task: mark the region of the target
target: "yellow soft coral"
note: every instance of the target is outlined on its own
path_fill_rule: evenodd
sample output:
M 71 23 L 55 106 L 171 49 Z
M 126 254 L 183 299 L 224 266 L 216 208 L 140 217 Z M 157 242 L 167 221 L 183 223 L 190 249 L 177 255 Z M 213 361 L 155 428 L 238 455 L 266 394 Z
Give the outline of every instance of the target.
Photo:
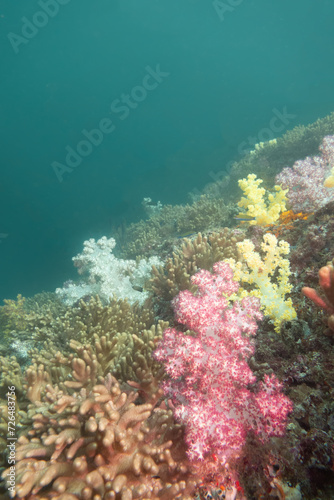
M 241 289 L 240 296 L 250 295 L 259 297 L 261 300 L 261 306 L 265 314 L 271 317 L 274 323 L 275 330 L 279 332 L 282 321 L 295 319 L 296 314 L 290 298 L 285 299 L 285 295 L 291 291 L 292 286 L 289 282 L 290 272 L 289 260 L 283 257 L 289 253 L 290 249 L 289 243 L 282 241 L 278 242 L 276 237 L 272 234 L 265 234 L 261 246 L 264 255 L 262 259 L 258 252 L 254 252 L 254 244 L 249 240 L 245 240 L 237 244 L 240 259 L 238 263 L 231 258 L 227 261 L 231 266 L 234 271 L 234 279 L 257 287 L 249 291 Z
M 247 197 L 242 197 L 238 205 L 241 208 L 246 209 L 245 215 L 256 218 L 248 223 L 252 225 L 262 225 L 273 224 L 279 219 L 280 213 L 286 211 L 286 194 L 288 190 L 283 190 L 280 186 L 276 185 L 274 186 L 275 192 L 274 194 L 265 192 L 267 191 L 263 188 L 259 187 L 262 182 L 262 179 L 257 179 L 255 174 L 249 174 L 247 179 L 240 179 L 238 182 L 239 186 Z
M 331 170 L 331 174 L 325 179 L 324 183 L 324 187 L 331 188 L 333 188 L 334 186 L 334 166 Z

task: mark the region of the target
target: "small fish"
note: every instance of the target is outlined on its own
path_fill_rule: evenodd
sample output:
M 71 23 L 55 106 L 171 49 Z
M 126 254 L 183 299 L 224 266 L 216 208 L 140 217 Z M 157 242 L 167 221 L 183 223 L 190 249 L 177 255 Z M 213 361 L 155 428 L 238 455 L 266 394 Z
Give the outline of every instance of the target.
M 144 288 L 140 286 L 136 285 L 132 285 L 132 287 L 135 291 L 142 292 L 144 291 Z
M 239 221 L 243 221 L 248 222 L 257 220 L 255 219 L 257 218 L 246 214 L 238 214 L 238 215 L 233 217 L 235 221 L 236 220 Z
M 180 234 L 175 238 L 180 239 L 189 238 L 196 235 L 196 233 L 183 233 L 185 234 Z

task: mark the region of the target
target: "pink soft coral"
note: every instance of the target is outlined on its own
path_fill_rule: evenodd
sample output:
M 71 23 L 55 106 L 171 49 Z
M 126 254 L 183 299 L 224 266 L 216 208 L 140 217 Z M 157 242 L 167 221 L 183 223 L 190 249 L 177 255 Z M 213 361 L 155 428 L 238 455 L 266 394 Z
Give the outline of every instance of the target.
M 292 409 L 292 403 L 281 391 L 281 385 L 274 376 L 266 376 L 258 392 L 253 392 L 246 388 L 257 380 L 246 362 L 254 352 L 254 342 L 252 338 L 257 330 L 256 320 L 262 319 L 259 299 L 252 297 L 245 298 L 240 302 L 234 301 L 233 306 L 227 297 L 238 291 L 239 284 L 233 281 L 233 273 L 229 265 L 219 261 L 213 268 L 214 274 L 202 269 L 192 278 L 192 282 L 198 286 L 197 296 L 188 291 L 181 292 L 174 300 L 175 315 L 177 320 L 192 330 L 196 335 L 182 333 L 173 328 L 167 329 L 161 342 L 154 354 L 156 359 L 164 363 L 166 371 L 170 377 L 164 384 L 165 394 L 171 398 L 175 415 L 180 421 L 186 424 L 186 437 L 189 458 L 193 460 L 203 459 L 206 454 L 214 454 L 223 462 L 229 457 L 238 453 L 244 444 L 248 432 L 252 430 L 263 439 L 271 435 L 280 435 L 284 434 L 287 415 Z
M 325 136 L 319 149 L 321 154 L 319 156 L 309 157 L 295 162 L 292 168 L 285 167 L 277 177 L 276 175 L 275 182 L 283 187 L 283 189 L 289 189 L 287 195 L 291 208 L 296 212 L 302 211 L 307 212 L 316 211 L 334 199 L 334 191 L 324 186 L 325 178 L 330 174 L 330 170 L 334 165 L 334 136 Z

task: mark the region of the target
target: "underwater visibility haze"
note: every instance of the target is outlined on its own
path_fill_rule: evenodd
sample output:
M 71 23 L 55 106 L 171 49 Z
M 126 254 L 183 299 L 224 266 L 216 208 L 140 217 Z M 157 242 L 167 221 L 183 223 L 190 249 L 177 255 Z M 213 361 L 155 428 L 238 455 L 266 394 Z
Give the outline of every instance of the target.
M 101 0 L 93 3 L 86 0 L 21 0 L 0 5 L 1 47 L 1 107 L 0 258 L 0 497 L 28 500 L 130 500 L 134 499 L 323 500 L 334 499 L 334 5 L 333 0 Z

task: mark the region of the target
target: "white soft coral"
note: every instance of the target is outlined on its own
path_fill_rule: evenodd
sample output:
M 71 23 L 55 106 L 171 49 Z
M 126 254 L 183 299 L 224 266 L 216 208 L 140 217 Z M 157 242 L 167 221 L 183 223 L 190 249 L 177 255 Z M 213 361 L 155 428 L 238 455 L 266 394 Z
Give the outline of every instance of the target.
M 83 252 L 72 258 L 74 264 L 82 278 L 81 282 L 77 284 L 72 282 L 66 286 L 57 289 L 56 292 L 67 305 L 72 305 L 79 299 L 88 295 L 99 295 L 102 301 L 107 302 L 111 296 L 115 296 L 120 299 L 126 299 L 131 303 L 138 302 L 142 304 L 148 296 L 148 292 L 141 290 L 146 282 L 149 278 L 153 265 L 158 266 L 163 262 L 157 257 L 152 257 L 147 260 L 142 258 L 138 263 L 134 260 L 117 259 L 112 253 L 116 243 L 115 239 L 111 238 L 109 239 L 104 236 L 97 241 L 92 238 L 84 242 L 84 247 Z

